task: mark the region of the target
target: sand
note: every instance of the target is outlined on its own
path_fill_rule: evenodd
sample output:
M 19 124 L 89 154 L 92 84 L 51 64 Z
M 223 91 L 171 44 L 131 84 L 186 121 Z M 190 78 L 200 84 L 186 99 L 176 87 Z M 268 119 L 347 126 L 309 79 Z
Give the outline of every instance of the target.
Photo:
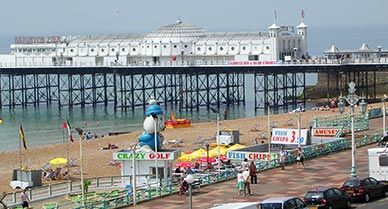
M 112 159 L 112 153 L 118 150 L 101 150 L 101 147 L 105 146 L 109 143 L 117 145 L 121 149 L 125 149 L 137 141 L 137 137 L 141 134 L 142 130 L 128 134 L 83 141 L 83 156 L 85 178 L 89 178 L 99 176 L 105 176 L 120 175 L 120 167 L 108 165 Z M 212 139 L 215 144 L 216 122 L 212 120 L 211 122 L 193 123 L 191 128 L 167 129 L 163 132 L 166 141 L 173 140 L 178 138 L 183 139 L 182 150 L 189 151 L 202 145 L 198 144 L 199 139 Z M 230 120 L 220 120 L 220 129 L 228 128 L 240 131 L 240 142 L 245 145 L 250 145 L 254 143 L 254 139 L 259 137 L 261 133 L 267 130 L 267 116 L 261 116 L 257 117 Z M 66 158 L 67 148 L 67 144 L 55 144 L 30 149 L 22 151 L 23 165 L 35 169 L 42 168 L 51 159 L 58 157 L 62 157 Z M 0 153 L 0 192 L 5 191 L 10 193 L 13 189 L 9 186 L 12 176 L 12 170 L 19 166 L 19 160 L 18 151 Z M 276 127 L 292 127 L 296 128 L 297 125 L 296 114 L 279 114 L 270 116 L 271 120 L 276 122 Z M 314 116 L 323 117 L 334 115 L 339 115 L 338 111 L 307 111 L 302 113 L 301 127 L 306 129 L 310 125 Z M 75 158 L 79 159 L 79 142 L 77 141 L 69 145 L 70 158 Z M 44 182 L 44 184 L 51 184 L 60 182 L 60 179 L 54 181 Z M 80 176 L 74 174 L 71 178 L 76 179 Z M 252 127 L 256 124 L 256 131 L 252 131 Z M 292 120 L 293 125 L 288 124 L 288 120 Z M 378 104 L 373 106 L 380 106 Z

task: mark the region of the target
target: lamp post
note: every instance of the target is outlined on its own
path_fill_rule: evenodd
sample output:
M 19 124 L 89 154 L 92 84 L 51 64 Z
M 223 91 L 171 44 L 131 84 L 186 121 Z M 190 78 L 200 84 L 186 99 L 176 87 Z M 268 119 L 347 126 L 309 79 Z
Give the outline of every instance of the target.
M 386 134 L 386 121 L 385 123 L 386 119 L 386 108 L 385 103 L 388 98 L 386 94 L 384 94 L 384 97 L 382 99 L 382 104 L 383 120 L 383 136 L 387 135 Z
M 192 183 L 194 182 L 194 178 L 190 173 L 185 179 L 189 186 L 189 209 L 192 209 Z
M 155 167 L 156 183 L 156 188 L 159 189 L 159 183 L 158 166 L 158 159 L 157 154 L 158 150 L 157 135 L 157 122 L 158 118 L 156 114 L 152 114 L 152 116 L 154 120 L 154 142 L 155 150 L 154 148 L 155 158 Z
M 206 144 L 206 148 L 207 156 L 206 154 L 207 159 L 206 157 L 207 169 L 209 169 L 210 168 L 209 163 L 209 148 L 210 144 L 208 143 Z
M 340 102 L 338 104 L 339 110 L 342 114 L 343 113 L 345 109 L 345 104 L 343 100 L 344 99 L 350 106 L 351 126 L 351 133 L 352 153 L 352 163 L 351 172 L 350 176 L 354 178 L 355 178 L 357 177 L 357 173 L 356 168 L 355 161 L 356 143 L 355 145 L 354 115 L 355 113 L 354 108 L 360 99 L 361 98 L 357 95 L 355 93 L 356 90 L 354 82 L 350 82 L 348 92 L 349 90 L 349 94 L 343 98 L 340 98 Z M 360 103 L 361 111 L 363 115 L 366 111 L 366 103 L 363 99 Z
M 301 113 L 302 111 L 300 107 L 296 112 L 298 114 L 297 116 L 297 120 L 298 136 L 298 148 L 302 147 L 301 146 Z
M 221 161 L 220 158 L 220 143 L 219 134 L 220 130 L 219 129 L 219 110 L 217 113 L 217 138 L 218 154 L 218 174 L 220 174 Z
M 135 162 L 136 149 L 137 143 L 131 146 L 132 156 L 132 189 L 133 201 L 133 205 L 135 205 L 137 204 L 136 193 L 136 160 Z

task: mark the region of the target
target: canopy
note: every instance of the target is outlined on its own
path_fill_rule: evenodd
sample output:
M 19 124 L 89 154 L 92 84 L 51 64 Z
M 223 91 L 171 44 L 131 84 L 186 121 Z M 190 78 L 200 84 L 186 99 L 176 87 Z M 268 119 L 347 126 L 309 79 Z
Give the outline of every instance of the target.
M 186 154 L 181 154 L 181 156 L 177 159 L 181 162 L 191 161 L 192 159 L 192 157 L 190 155 Z
M 209 155 L 210 157 L 214 157 L 218 156 L 218 147 L 217 147 L 213 148 L 213 149 L 209 151 Z M 226 155 L 227 151 L 228 150 L 224 147 L 220 146 L 220 155 Z
M 63 158 L 55 158 L 49 161 L 50 165 L 55 166 L 59 166 L 66 165 L 67 163 L 67 159 Z
M 199 149 L 195 151 L 190 154 L 190 158 L 191 157 L 195 159 L 202 157 L 203 157 L 203 154 L 206 153 L 206 150 L 202 149 Z
M 227 149 L 228 151 L 233 150 L 244 148 L 247 146 L 245 146 L 240 144 L 236 144 L 232 146 Z

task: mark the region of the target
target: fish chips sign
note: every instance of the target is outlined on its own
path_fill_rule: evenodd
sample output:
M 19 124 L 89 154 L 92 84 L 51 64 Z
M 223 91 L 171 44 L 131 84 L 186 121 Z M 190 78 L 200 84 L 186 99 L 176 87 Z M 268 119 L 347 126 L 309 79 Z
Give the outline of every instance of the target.
M 238 151 L 228 151 L 227 156 L 228 159 L 233 160 L 244 160 L 245 158 L 251 161 L 252 160 L 261 160 L 266 161 L 270 159 L 270 154 L 267 152 L 256 152 Z
M 298 129 L 289 129 L 275 128 L 272 130 L 271 143 L 271 144 L 275 144 L 292 145 L 298 145 L 299 143 L 298 138 L 299 132 L 298 134 Z M 301 145 L 306 145 L 307 133 L 307 129 L 301 129 L 301 133 L 300 142 Z

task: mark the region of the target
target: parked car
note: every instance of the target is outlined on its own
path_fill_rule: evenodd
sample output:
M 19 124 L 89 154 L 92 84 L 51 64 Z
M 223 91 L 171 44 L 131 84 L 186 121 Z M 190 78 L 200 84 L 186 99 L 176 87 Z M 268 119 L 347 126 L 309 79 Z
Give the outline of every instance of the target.
M 269 198 L 264 200 L 260 203 L 261 209 L 308 209 L 308 208 L 304 202 L 299 198 L 295 197 L 276 197 L 272 198 Z
M 386 185 L 378 181 L 375 178 L 369 177 L 362 179 L 355 179 L 347 180 L 340 189 L 343 191 L 345 191 L 348 195 L 350 197 L 351 201 L 360 200 L 367 202 L 372 198 L 381 197 L 385 197 L 386 189 Z
M 321 187 L 323 188 L 317 188 L 316 190 L 312 190 L 307 192 L 304 197 L 304 201 L 310 209 L 340 209 L 351 208 L 351 203 L 349 198 L 346 192 L 339 190 L 341 189 L 333 188 L 327 188 Z
M 229 203 L 219 204 L 215 204 L 214 207 L 208 209 L 259 209 L 259 203 L 257 202 L 239 202 L 237 203 Z

